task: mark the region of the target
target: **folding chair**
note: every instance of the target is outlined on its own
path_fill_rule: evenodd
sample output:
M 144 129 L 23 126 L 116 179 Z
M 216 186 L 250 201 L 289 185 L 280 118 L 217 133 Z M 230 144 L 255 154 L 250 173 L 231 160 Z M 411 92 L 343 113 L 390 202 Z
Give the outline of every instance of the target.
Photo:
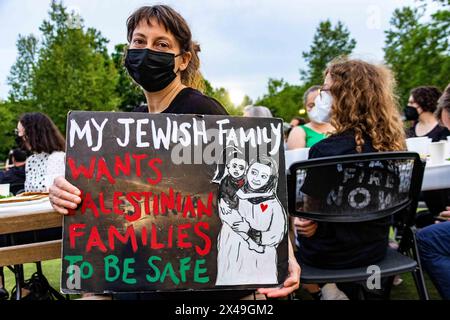
M 417 153 L 409 152 L 380 152 L 314 159 L 297 162 L 290 166 L 288 176 L 288 198 L 290 215 L 321 222 L 340 223 L 347 223 L 371 221 L 395 215 L 396 226 L 401 229 L 402 236 L 398 250 L 388 249 L 384 259 L 376 263 L 379 268 L 381 278 L 389 277 L 389 284 L 385 290 L 385 298 L 389 297 L 394 276 L 411 271 L 420 298 L 428 300 L 428 296 L 415 239 L 414 219 L 423 177 L 424 165 Z M 323 269 L 298 261 L 302 268 L 301 282 L 319 284 L 349 282 L 365 283 L 372 274 L 367 272 L 369 265 L 355 268 L 343 269 Z M 360 297 L 364 298 L 361 287 Z

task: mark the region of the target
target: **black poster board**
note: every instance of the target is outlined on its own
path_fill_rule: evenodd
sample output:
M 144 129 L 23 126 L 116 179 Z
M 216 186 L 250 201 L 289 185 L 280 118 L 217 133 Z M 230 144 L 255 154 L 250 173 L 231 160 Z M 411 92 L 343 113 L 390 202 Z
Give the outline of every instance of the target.
M 97 293 L 256 288 L 281 284 L 287 276 L 288 264 L 288 221 L 283 134 L 281 119 L 161 114 L 106 112 L 76 112 L 69 112 L 67 123 L 66 179 L 82 191 L 82 203 L 64 219 L 61 289 L 66 293 L 93 292 Z

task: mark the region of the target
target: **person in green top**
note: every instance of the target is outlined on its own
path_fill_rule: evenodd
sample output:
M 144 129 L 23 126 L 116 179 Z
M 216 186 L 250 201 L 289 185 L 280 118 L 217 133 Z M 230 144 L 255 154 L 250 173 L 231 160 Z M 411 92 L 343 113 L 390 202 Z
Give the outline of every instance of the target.
M 304 125 L 301 125 L 293 128 L 289 135 L 287 142 L 287 149 L 290 150 L 301 148 L 309 148 L 329 135 L 334 129 L 329 122 L 328 114 L 323 112 L 321 105 L 326 102 L 327 95 L 321 95 L 320 92 L 321 86 L 312 86 L 304 93 L 303 101 L 307 111 L 310 122 Z
M 318 132 L 310 128 L 309 128 L 307 124 L 299 126 L 304 130 L 305 134 L 305 143 L 306 143 L 305 147 L 309 148 L 311 147 L 318 142 L 327 137 L 327 134 L 325 133 Z

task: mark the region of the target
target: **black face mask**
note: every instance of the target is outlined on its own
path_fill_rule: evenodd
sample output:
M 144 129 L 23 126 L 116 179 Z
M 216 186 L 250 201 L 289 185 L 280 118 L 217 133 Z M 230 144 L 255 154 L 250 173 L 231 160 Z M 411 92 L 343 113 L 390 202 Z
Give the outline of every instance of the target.
M 404 113 L 406 120 L 411 120 L 415 121 L 418 120 L 419 116 L 418 112 L 416 108 L 410 106 L 406 106 L 404 109 Z
M 156 92 L 161 90 L 168 86 L 176 77 L 176 73 L 173 71 L 175 66 L 175 57 L 180 56 L 170 53 L 154 51 L 146 48 L 144 49 L 128 49 L 125 61 L 125 67 L 127 68 L 128 72 L 133 79 L 148 92 Z

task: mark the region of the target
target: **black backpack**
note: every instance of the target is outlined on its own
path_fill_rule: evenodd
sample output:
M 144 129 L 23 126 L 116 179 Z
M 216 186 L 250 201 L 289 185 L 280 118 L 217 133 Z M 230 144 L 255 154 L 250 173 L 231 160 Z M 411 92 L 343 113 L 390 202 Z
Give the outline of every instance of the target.
M 24 282 L 23 288 L 31 292 L 22 298 L 22 300 L 40 300 L 38 301 L 47 300 L 56 300 L 52 293 L 50 285 L 46 277 L 42 273 L 36 272 L 28 279 Z M 14 300 L 16 299 L 16 285 L 11 292 L 11 299 Z

